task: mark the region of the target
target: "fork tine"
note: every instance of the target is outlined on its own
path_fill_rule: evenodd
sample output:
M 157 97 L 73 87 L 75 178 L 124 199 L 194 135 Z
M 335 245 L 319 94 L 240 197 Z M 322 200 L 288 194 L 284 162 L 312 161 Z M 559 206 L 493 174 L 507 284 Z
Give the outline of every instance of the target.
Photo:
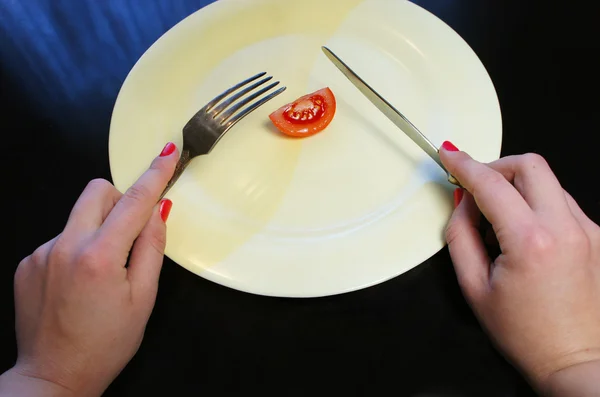
M 275 91 L 268 95 L 253 103 L 239 112 L 232 118 L 227 122 L 226 127 L 226 131 L 230 128 L 244 117 L 265 103 L 277 96 L 286 90 L 286 87 L 284 86 Z
M 237 100 L 251 91 L 262 85 L 266 82 L 272 79 L 272 76 L 269 76 L 257 82 L 237 93 L 230 98 L 224 101 L 211 111 L 212 116 L 215 118 L 221 113 L 229 106 Z
M 213 99 L 205 106 L 205 110 L 208 111 L 212 109 L 213 107 L 223 99 L 232 93 L 251 82 L 267 74 L 266 72 L 262 72 L 255 75 L 228 89 Z
M 222 124 L 224 123 L 241 108 L 253 100 L 267 92 L 279 84 L 279 80 L 248 96 L 240 101 L 236 103 L 228 109 L 219 117 L 215 118 L 218 123 Z

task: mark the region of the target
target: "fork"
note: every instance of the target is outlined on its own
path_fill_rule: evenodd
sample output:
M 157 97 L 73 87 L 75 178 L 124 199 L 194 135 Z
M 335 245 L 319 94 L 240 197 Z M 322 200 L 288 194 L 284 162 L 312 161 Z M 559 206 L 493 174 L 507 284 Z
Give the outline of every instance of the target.
M 160 197 L 161 200 L 177 181 L 191 161 L 195 157 L 208 154 L 225 134 L 239 121 L 244 117 L 284 91 L 287 87 L 281 87 L 265 96 L 265 94 L 278 85 L 279 81 L 274 82 L 256 91 L 260 87 L 272 79 L 272 75 L 261 79 L 267 72 L 261 72 L 233 86 L 214 98 L 198 111 L 187 123 L 183 129 L 183 145 L 180 157 L 175 169 L 174 173 Z M 241 89 L 252 82 L 256 82 L 245 88 Z

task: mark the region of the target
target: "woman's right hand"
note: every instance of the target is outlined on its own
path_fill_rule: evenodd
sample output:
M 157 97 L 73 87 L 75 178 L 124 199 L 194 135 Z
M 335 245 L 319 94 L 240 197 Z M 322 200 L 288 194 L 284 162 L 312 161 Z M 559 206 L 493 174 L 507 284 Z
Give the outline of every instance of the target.
M 460 286 L 478 318 L 499 348 L 530 380 L 542 393 L 550 395 L 598 396 L 600 392 L 600 228 L 587 217 L 569 194 L 565 192 L 543 157 L 533 154 L 506 157 L 489 164 L 481 164 L 446 141 L 440 151 L 441 158 L 450 173 L 458 179 L 467 192 L 456 190 L 455 201 L 459 203 L 447 227 L 447 241 Z M 481 213 L 490 222 L 501 251 L 498 257 L 490 258 L 479 232 Z

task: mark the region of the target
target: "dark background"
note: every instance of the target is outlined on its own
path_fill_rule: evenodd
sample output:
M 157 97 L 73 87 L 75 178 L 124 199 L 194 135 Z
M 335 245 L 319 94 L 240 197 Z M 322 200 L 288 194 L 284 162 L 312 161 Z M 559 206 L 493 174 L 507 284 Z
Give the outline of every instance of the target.
M 242 293 L 205 281 L 165 259 L 157 303 L 139 353 L 108 390 L 106 396 L 133 396 L 150 394 L 215 395 L 255 394 L 290 396 L 323 395 L 374 396 L 528 396 L 533 394 L 514 369 L 496 352 L 470 312 L 458 288 L 446 249 L 419 267 L 384 284 L 353 293 L 326 298 L 298 300 L 269 298 Z M 72 205 L 87 182 L 99 176 L 110 180 L 107 145 L 110 115 L 118 90 L 137 58 L 168 28 L 211 1 L 203 0 L 0 0 L 0 75 L 2 150 L 5 167 L 4 219 L 12 217 L 8 232 L 12 255 L 0 266 L 0 372 L 13 365 L 16 355 L 12 287 L 12 276 L 19 260 L 61 231 Z M 600 196 L 598 192 L 598 156 L 600 71 L 600 14 L 591 4 L 575 1 L 557 3 L 509 0 L 420 0 L 415 2 L 447 22 L 472 46 L 488 70 L 495 85 L 502 109 L 504 128 L 503 155 L 534 152 L 544 155 L 565 187 L 594 221 L 600 223 Z

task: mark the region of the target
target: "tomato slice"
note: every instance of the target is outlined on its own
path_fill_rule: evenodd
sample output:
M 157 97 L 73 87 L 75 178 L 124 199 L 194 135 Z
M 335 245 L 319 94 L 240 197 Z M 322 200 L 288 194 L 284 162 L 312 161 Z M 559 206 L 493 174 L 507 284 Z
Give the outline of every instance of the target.
M 336 109 L 336 101 L 332 91 L 327 87 L 310 94 L 301 97 L 292 103 L 287 104 L 270 114 L 269 117 L 275 126 L 284 134 L 295 137 L 304 137 L 313 135 L 321 131 L 327 127 L 333 119 Z

